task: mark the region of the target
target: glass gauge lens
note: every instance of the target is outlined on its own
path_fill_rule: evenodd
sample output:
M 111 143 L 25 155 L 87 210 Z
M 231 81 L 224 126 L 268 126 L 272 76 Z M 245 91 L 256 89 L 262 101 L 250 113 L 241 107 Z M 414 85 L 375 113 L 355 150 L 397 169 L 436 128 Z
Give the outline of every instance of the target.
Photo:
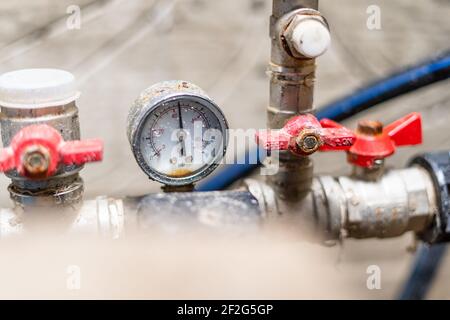
M 138 124 L 130 124 L 136 131 L 131 137 L 133 152 L 139 164 L 149 177 L 167 185 L 181 185 L 190 184 L 203 178 L 213 171 L 225 154 L 228 138 L 227 123 L 220 109 L 197 87 L 186 82 L 174 81 L 156 85 L 160 90 L 154 90 L 155 86 L 151 87 L 150 93 L 156 92 L 157 99 L 143 101 L 145 106 L 137 111 L 132 109 L 131 115 Z
M 183 99 L 177 99 L 159 106 L 150 114 L 145 123 L 141 135 L 141 151 L 145 160 L 152 169 L 163 175 L 174 178 L 180 178 L 196 174 L 215 161 L 218 155 L 223 153 L 223 141 L 220 121 L 211 110 L 194 101 Z

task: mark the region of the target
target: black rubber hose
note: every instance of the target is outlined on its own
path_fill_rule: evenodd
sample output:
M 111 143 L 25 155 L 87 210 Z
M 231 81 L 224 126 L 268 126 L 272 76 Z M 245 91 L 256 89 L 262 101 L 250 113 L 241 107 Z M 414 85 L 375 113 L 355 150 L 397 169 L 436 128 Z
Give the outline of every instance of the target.
M 450 49 L 428 60 L 419 63 L 372 83 L 356 92 L 342 98 L 323 108 L 318 110 L 318 116 L 332 119 L 336 121 L 344 120 L 366 109 L 394 98 L 442 80 L 448 79 L 450 75 Z
M 445 255 L 447 247 L 446 244 L 438 244 L 430 246 L 426 244 L 421 244 L 416 255 L 410 274 L 401 291 L 397 299 L 400 300 L 421 300 L 425 299 L 437 272 Z

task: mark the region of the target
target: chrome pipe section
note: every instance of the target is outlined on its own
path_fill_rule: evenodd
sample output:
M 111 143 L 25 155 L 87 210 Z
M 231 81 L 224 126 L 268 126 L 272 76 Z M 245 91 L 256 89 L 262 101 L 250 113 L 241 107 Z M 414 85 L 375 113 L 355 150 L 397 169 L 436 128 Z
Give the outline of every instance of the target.
M 307 51 L 299 47 L 300 43 L 307 45 L 307 34 L 312 23 L 313 32 L 325 29 L 325 34 L 328 30 L 328 25 L 318 11 L 318 1 L 304 0 L 273 0 L 273 11 L 270 22 L 271 52 L 271 59 L 268 72 L 270 76 L 270 98 L 267 112 L 269 129 L 281 129 L 287 120 L 296 115 L 313 112 L 314 108 L 313 99 L 315 79 L 315 55 L 319 55 L 324 52 L 316 52 L 309 56 L 304 56 Z M 273 187 L 280 198 L 290 202 L 299 201 L 309 192 L 313 177 L 313 166 L 310 158 L 296 156 L 288 152 L 280 152 L 279 157 L 279 173 L 268 177 L 268 183 Z
M 399 236 L 409 231 L 417 233 L 426 229 L 432 222 L 437 213 L 436 196 L 431 177 L 424 169 L 416 167 L 389 171 L 377 181 L 368 181 L 350 177 L 319 177 L 318 181 L 322 187 L 328 205 L 326 209 L 329 220 L 327 225 L 331 236 L 358 238 L 387 238 Z M 318 197 L 317 202 L 322 198 Z
M 0 209 L 0 239 L 15 235 L 36 234 L 40 235 L 59 234 L 89 234 L 117 238 L 126 234 L 135 234 L 161 232 L 170 234 L 197 231 L 204 229 L 216 232 L 247 232 L 261 227 L 267 209 L 259 203 L 251 192 L 244 190 L 218 192 L 164 193 L 151 194 L 141 197 L 133 197 L 122 199 L 116 199 L 102 196 L 95 199 L 83 201 L 81 207 L 52 208 L 46 207 L 16 207 L 12 209 Z
M 316 177 L 313 181 L 311 191 L 304 199 L 294 207 L 290 204 L 275 197 L 268 198 L 268 193 L 257 197 L 259 202 L 274 203 L 275 211 L 280 217 L 288 210 L 296 210 L 288 214 L 297 216 L 300 221 L 306 222 L 313 226 L 316 232 L 322 236 L 322 240 L 331 243 L 343 238 L 385 238 L 396 237 L 410 231 L 421 233 L 430 228 L 438 214 L 437 197 L 432 177 L 426 170 L 417 166 L 400 170 L 390 170 L 377 181 L 365 180 L 352 176 L 333 177 L 329 176 Z M 261 183 L 254 181 L 247 182 L 250 191 L 258 188 L 254 185 Z
M 418 165 L 406 169 L 389 171 L 377 181 L 362 180 L 351 176 L 334 177 L 328 176 L 317 177 L 313 181 L 311 190 L 302 201 L 294 204 L 281 200 L 270 186 L 264 182 L 253 180 L 245 180 L 246 190 L 188 193 L 161 193 L 132 198 L 118 199 L 103 197 L 84 202 L 80 209 L 67 208 L 63 211 L 56 209 L 52 212 L 47 209 L 28 208 L 0 209 L 0 237 L 31 232 L 42 232 L 47 233 L 57 231 L 99 234 L 115 238 L 128 234 L 155 232 L 176 233 L 205 229 L 220 232 L 236 231 L 246 232 L 282 222 L 305 234 L 306 239 L 319 237 L 321 241 L 331 245 L 342 238 L 383 238 L 396 237 L 410 231 L 421 234 L 432 227 L 439 215 L 438 199 L 432 177 L 428 171 Z

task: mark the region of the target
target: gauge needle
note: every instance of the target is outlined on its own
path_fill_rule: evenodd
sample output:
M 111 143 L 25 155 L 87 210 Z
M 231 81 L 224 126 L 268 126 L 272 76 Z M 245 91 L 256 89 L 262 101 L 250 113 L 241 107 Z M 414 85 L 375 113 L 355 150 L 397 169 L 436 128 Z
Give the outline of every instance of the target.
M 183 123 L 181 109 L 181 105 L 179 101 L 178 103 L 179 122 L 180 131 L 179 140 L 179 141 L 181 144 L 181 151 L 180 149 L 181 156 L 185 156 L 185 144 L 183 127 Z

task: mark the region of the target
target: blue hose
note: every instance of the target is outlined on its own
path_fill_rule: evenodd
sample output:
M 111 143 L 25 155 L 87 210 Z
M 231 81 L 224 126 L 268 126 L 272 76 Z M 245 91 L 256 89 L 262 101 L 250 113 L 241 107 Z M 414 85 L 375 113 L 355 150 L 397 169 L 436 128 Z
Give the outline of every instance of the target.
M 256 164 L 248 164 L 250 163 L 242 164 L 236 164 L 230 165 L 212 176 L 202 181 L 195 189 L 197 191 L 213 191 L 225 189 L 235 182 L 250 174 L 252 172 L 259 167 L 262 159 L 259 159 Z M 246 153 L 245 157 L 248 159 L 250 153 Z
M 450 78 L 450 51 L 447 51 L 442 54 L 430 60 L 425 61 L 382 79 L 361 89 L 318 110 L 316 114 L 318 119 L 327 118 L 337 121 L 342 121 L 362 111 L 406 93 L 413 91 L 439 81 Z M 208 191 L 221 190 L 226 188 L 236 181 L 245 177 L 260 165 L 247 163 L 245 164 L 239 164 L 229 165 L 198 185 L 196 191 Z M 250 150 L 245 156 L 247 160 L 252 152 L 258 152 L 255 150 Z

